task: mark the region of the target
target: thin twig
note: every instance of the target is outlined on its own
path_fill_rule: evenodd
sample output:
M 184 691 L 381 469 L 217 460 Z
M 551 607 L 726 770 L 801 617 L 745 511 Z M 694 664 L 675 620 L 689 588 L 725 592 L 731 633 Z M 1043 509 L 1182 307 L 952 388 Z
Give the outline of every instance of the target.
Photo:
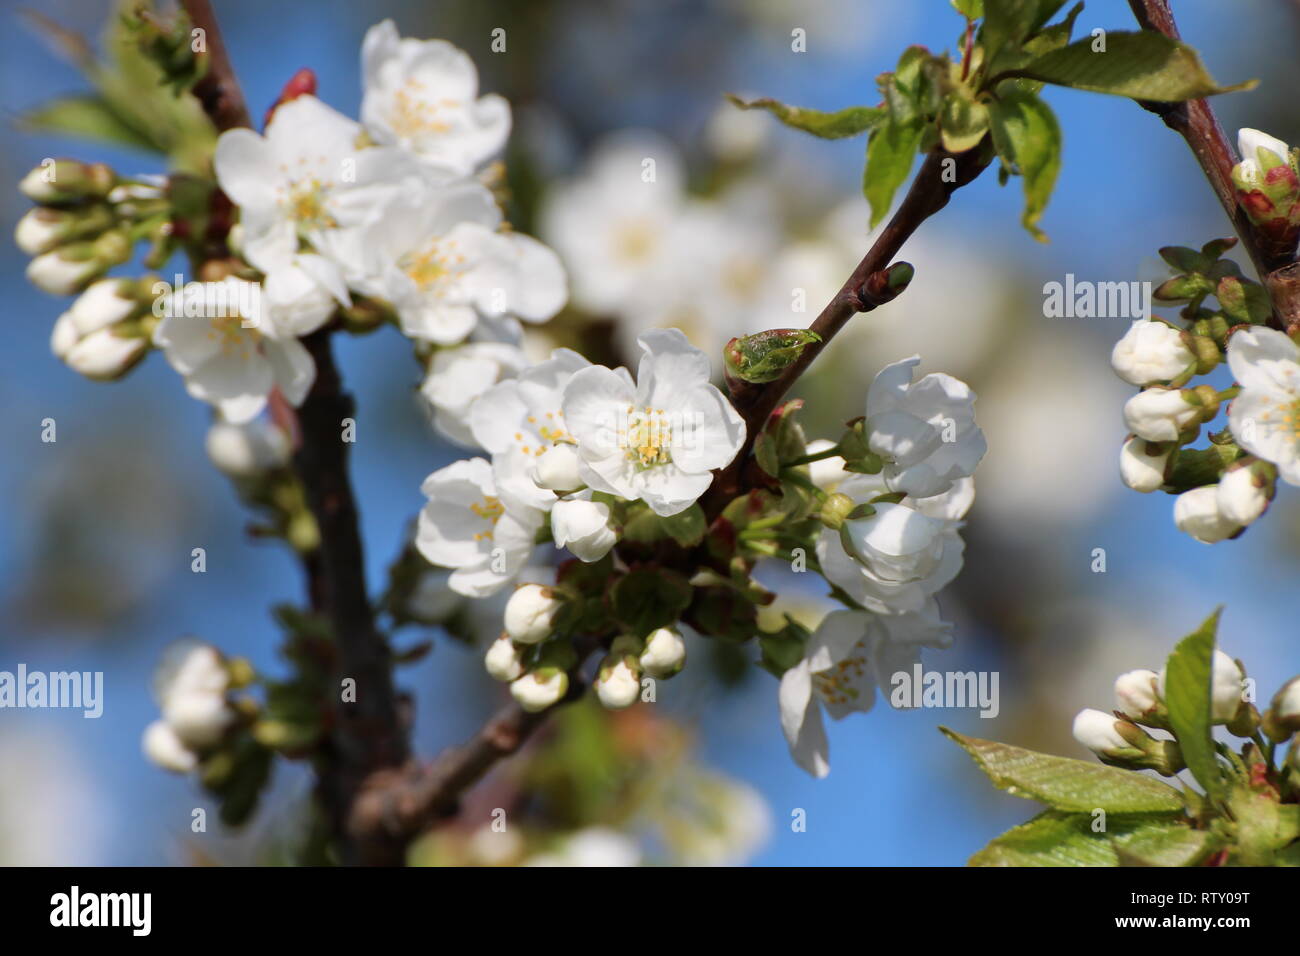
M 954 191 L 976 178 L 989 163 L 981 145 L 960 154 L 950 154 L 941 150 L 929 154 L 914 179 L 902 203 L 847 281 L 809 327 L 820 336 L 820 341 L 810 343 L 777 380 L 733 394 L 733 400 L 746 420 L 747 440 L 737 457 L 717 475 L 706 499 L 705 513 L 711 521 L 741 490 L 743 470 L 754 441 L 780 400 L 831 340 L 855 314 L 869 310 L 879 303 L 873 291 L 895 256 L 921 223 L 944 207 Z
M 242 92 L 228 57 L 222 36 L 209 0 L 181 0 L 181 5 L 195 28 L 202 29 L 208 57 L 208 66 L 203 76 L 194 86 L 192 91 L 219 132 L 238 127 L 248 127 L 252 125 Z
M 1280 249 L 1273 245 L 1255 228 L 1238 202 L 1230 174 L 1238 158 L 1211 105 L 1204 98 L 1178 103 L 1139 102 L 1143 108 L 1160 116 L 1165 124 L 1184 138 L 1209 181 L 1261 279 L 1267 283 L 1269 275 L 1290 264 L 1294 259 L 1293 249 Z M 1144 29 L 1154 30 L 1174 39 L 1181 38 L 1168 0 L 1128 0 L 1135 17 Z

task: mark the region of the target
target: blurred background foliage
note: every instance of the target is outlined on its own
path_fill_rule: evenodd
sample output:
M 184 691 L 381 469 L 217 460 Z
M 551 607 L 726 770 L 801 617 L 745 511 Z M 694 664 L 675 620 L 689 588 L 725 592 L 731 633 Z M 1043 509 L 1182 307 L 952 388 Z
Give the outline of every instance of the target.
M 776 681 L 750 664 L 756 648 L 693 643 L 695 667 L 660 689 L 659 703 L 611 716 L 588 704 L 567 708 L 533 747 L 472 793 L 462 818 L 413 847 L 413 864 L 571 862 L 955 865 L 1025 814 L 1020 802 L 992 791 L 935 726 L 1079 757 L 1069 719 L 1082 706 L 1107 706 L 1114 673 L 1156 664 L 1215 604 L 1226 603 L 1221 645 L 1259 676 L 1297 671 L 1297 496 L 1283 487 L 1270 519 L 1237 541 L 1206 548 L 1174 530 L 1171 499 L 1124 492 L 1115 473 L 1126 387 L 1111 374 L 1107 356 L 1124 320 L 1044 318 L 1042 285 L 1047 281 L 1159 279 L 1155 248 L 1224 236 L 1229 227 L 1186 148 L 1151 115 L 1120 99 L 1050 91 L 1066 136 L 1061 183 L 1042 223 L 1053 242 L 1040 247 L 1019 229 L 1019 187 L 999 189 L 992 174 L 967 189 L 904 250 L 918 275 L 901 299 L 855 322 L 801 385 L 809 437 L 834 437 L 842 420 L 861 414 L 866 385 L 881 365 L 919 351 L 925 371 L 948 371 L 972 383 L 991 450 L 979 472 L 962 576 L 944 596 L 944 614 L 957 622 L 956 647 L 927 657 L 928 668 L 999 670 L 1002 712 L 877 710 L 832 727 L 832 776 L 813 782 L 790 762 L 776 716 Z M 147 680 L 163 644 L 192 632 L 272 673 L 283 672 L 270 604 L 297 599 L 302 584 L 291 556 L 245 538 L 246 514 L 201 450 L 208 415 L 158 359 L 111 388 L 81 379 L 49 354 L 48 332 L 62 306 L 24 282 L 24 256 L 9 242 L 1 250 L 8 336 L 0 388 L 0 668 L 104 670 L 108 704 L 99 721 L 60 711 L 0 711 L 0 863 L 293 862 L 312 827 L 301 767 L 278 765 L 271 799 L 243 833 L 190 833 L 191 810 L 207 800 L 190 782 L 159 773 L 139 755 L 139 733 L 154 713 Z M 733 333 L 789 323 L 789 288 L 807 289 L 809 318 L 819 310 L 870 242 L 859 180 L 862 140 L 821 143 L 723 106 L 722 93 L 761 94 L 824 110 L 877 101 L 874 80 L 909 43 L 952 49 L 962 23 L 945 0 L 707 0 L 486 0 L 266 3 L 220 0 L 215 5 L 252 113 L 259 116 L 298 67 L 316 69 L 322 100 L 354 116 L 360 103 L 359 43 L 368 25 L 391 15 L 404 35 L 449 38 L 478 63 L 482 88 L 511 100 L 516 128 L 506 160 L 512 223 L 549 241 L 541 210 L 620 130 L 653 130 L 682 155 L 684 198 L 736 256 L 737 294 L 676 322 L 713 353 Z M 419 480 L 462 453 L 434 436 L 416 391 L 419 371 L 400 337 L 386 333 L 345 342 L 340 361 L 360 404 L 354 469 L 376 593 L 420 502 Z M 1285 0 L 1184 0 L 1176 9 L 1184 35 L 1223 83 L 1259 77 L 1260 88 L 1216 102 L 1226 127 L 1254 126 L 1296 143 L 1300 6 Z M 57 97 L 88 92 L 67 51 L 7 4 L 0 39 L 4 116 L 0 179 L 12 184 L 47 155 L 103 160 L 126 172 L 161 172 L 158 158 L 130 147 L 83 143 L 31 127 L 29 112 Z M 398 675 L 416 702 L 417 747 L 430 754 L 470 733 L 504 696 L 481 670 L 480 650 L 434 633 L 435 652 Z M 672 315 L 674 289 L 655 285 L 606 315 L 571 308 L 531 344 L 572 344 L 596 360 L 621 361 L 638 325 Z M 107 0 L 46 0 L 40 13 L 76 36 L 99 37 L 113 7 Z M 805 615 L 827 607 L 814 584 L 776 564 L 758 575 Z M 1075 31 L 1132 28 L 1123 0 L 1090 0 Z M 28 204 L 14 189 L 0 190 L 0 219 L 13 224 Z M 191 548 L 207 549 L 207 573 L 190 572 Z M 40 443 L 42 419 L 56 419 L 58 442 Z M 491 30 L 506 29 L 507 52 L 491 53 Z M 807 53 L 790 50 L 794 28 L 807 31 Z M 473 611 L 481 627 L 494 628 L 489 606 Z M 512 823 L 503 833 L 491 828 L 498 807 Z M 1096 548 L 1105 549 L 1105 572 L 1093 572 Z M 430 635 L 401 633 L 399 647 Z

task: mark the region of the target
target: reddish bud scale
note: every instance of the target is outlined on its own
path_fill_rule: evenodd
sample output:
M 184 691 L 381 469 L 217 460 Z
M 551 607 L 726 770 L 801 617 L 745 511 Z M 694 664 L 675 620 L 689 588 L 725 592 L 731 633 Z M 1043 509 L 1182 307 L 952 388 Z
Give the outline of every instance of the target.
M 314 95 L 317 91 L 317 79 L 313 70 L 309 68 L 301 68 L 284 85 L 278 98 L 266 112 L 263 122 L 264 127 L 269 125 L 276 109 L 281 105 L 303 95 Z
M 1295 173 L 1290 166 L 1282 165 L 1273 168 L 1268 171 L 1265 176 L 1265 183 L 1270 186 L 1280 184 L 1285 184 L 1294 189 L 1300 186 Z

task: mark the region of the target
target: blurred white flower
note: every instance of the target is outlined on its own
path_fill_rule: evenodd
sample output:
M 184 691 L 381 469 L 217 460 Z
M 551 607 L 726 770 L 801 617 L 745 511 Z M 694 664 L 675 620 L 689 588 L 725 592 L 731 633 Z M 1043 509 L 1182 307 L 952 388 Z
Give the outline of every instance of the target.
M 1300 415 L 1300 348 L 1283 333 L 1263 327 L 1249 327 L 1233 332 L 1228 341 L 1228 363 L 1242 390 L 1229 407 L 1229 424 L 1233 436 L 1241 447 L 1276 465 L 1283 481 L 1300 486 Z
M 615 830 L 604 827 L 588 827 L 569 836 L 552 852 L 535 855 L 524 862 L 528 866 L 601 867 L 624 867 L 639 866 L 642 856 L 639 845 L 635 840 Z
M 254 420 L 241 425 L 216 420 L 210 427 L 205 440 L 205 447 L 209 458 L 218 469 L 230 477 L 247 478 L 287 465 L 291 456 L 290 439 L 283 429 L 269 422 Z

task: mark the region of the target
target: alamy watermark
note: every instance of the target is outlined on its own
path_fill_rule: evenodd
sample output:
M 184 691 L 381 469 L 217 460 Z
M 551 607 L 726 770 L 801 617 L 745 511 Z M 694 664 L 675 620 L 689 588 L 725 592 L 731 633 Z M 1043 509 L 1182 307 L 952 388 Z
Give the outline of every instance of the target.
M 16 672 L 0 671 L 0 709 L 82 709 L 84 718 L 97 719 L 103 715 L 103 672 L 55 671 L 51 672 L 29 671 L 26 664 L 19 663 Z
M 1152 310 L 1152 283 L 1148 281 L 1105 282 L 1077 281 L 1073 273 L 1066 273 L 1065 282 L 1051 281 L 1044 284 L 1044 316 L 1048 318 L 1099 318 L 1150 319 Z

